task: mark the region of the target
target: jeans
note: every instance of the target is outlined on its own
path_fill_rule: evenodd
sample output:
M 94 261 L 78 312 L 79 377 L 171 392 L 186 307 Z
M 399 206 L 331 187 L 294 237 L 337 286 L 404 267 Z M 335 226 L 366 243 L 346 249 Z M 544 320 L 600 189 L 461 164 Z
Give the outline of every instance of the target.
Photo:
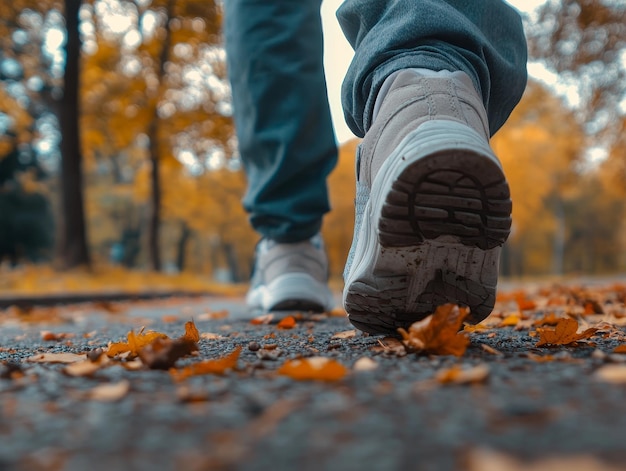
M 240 152 L 248 180 L 248 188 L 243 203 L 250 216 L 251 224 L 262 236 L 284 242 L 296 242 L 310 237 L 320 230 L 323 215 L 329 210 L 326 179 L 336 162 L 337 154 L 327 98 L 323 66 L 322 32 L 319 9 L 322 0 L 225 0 L 225 35 L 228 70 L 232 88 L 234 115 Z M 527 50 L 520 15 L 502 0 L 345 0 L 337 14 L 340 24 L 355 53 L 342 87 L 342 103 L 347 124 L 356 135 L 361 137 L 368 131 L 377 94 L 385 79 L 393 72 L 406 68 L 424 68 L 434 70 L 461 70 L 468 74 L 481 95 L 489 117 L 491 134 L 495 133 L 507 119 L 525 89 Z

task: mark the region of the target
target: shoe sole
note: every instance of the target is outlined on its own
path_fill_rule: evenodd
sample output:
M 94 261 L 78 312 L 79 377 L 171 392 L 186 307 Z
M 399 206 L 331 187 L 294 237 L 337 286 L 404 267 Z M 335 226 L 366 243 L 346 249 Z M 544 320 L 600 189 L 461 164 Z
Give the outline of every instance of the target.
M 375 179 L 358 236 L 353 265 L 347 276 L 343 302 L 350 320 L 358 329 L 375 334 L 396 334 L 399 327 L 405 328 L 433 313 L 437 306 L 448 303 L 470 307 L 469 322 L 479 322 L 491 313 L 495 300 L 500 250 L 510 233 L 512 204 L 508 185 L 499 161 L 483 138 L 472 129 L 455 121 L 429 121 L 408 135 L 384 163 Z
M 274 311 L 324 312 L 332 309 L 334 302 L 332 294 L 326 285 L 316 280 L 306 273 L 290 273 L 275 278 L 272 282 L 265 286 L 258 287 L 250 292 L 247 297 L 247 304 L 252 310 L 266 313 Z

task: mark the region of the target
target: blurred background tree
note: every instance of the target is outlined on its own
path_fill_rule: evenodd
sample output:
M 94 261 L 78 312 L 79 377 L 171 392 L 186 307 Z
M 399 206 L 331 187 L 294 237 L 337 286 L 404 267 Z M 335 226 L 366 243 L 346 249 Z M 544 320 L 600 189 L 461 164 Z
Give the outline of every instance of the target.
M 245 187 L 231 117 L 230 89 L 227 82 L 221 32 L 222 10 L 217 0 L 15 0 L 0 4 L 0 255 L 6 266 L 53 260 L 55 251 L 65 267 L 92 262 L 95 268 L 110 265 L 134 269 L 200 273 L 224 281 L 242 281 L 249 276 L 257 236 L 250 229 L 240 203 Z M 494 137 L 493 144 L 507 171 L 514 199 L 514 230 L 502 258 L 502 272 L 509 276 L 585 273 L 612 273 L 626 270 L 626 6 L 622 0 L 548 0 L 526 21 L 532 70 L 547 71 L 553 81 L 531 80 L 524 98 L 503 129 Z M 329 182 L 332 211 L 325 219 L 324 232 L 333 277 L 340 278 L 353 231 L 354 159 L 357 139 L 342 144 L 339 163 Z M 70 204 L 79 205 L 82 200 L 86 224 L 67 225 Z M 77 165 L 64 178 L 62 163 L 71 156 Z M 84 196 L 66 191 L 84 186 Z M 85 250 L 71 253 L 82 241 L 86 241 Z M 72 96 L 76 91 L 76 104 L 63 102 Z M 70 6 L 77 21 L 69 21 Z

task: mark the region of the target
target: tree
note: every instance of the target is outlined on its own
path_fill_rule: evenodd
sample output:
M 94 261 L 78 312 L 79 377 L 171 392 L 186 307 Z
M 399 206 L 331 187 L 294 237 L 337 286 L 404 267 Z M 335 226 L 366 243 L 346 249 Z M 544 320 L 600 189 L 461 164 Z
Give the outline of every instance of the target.
M 221 10 L 215 2 L 201 0 L 158 0 L 154 2 L 96 2 L 90 11 L 95 29 L 88 40 L 95 46 L 85 57 L 83 100 L 85 104 L 83 147 L 88 154 L 90 165 L 107 161 L 112 172 L 118 175 L 117 185 L 133 185 L 134 179 L 150 169 L 150 192 L 140 192 L 146 205 L 151 235 L 148 242 L 151 266 L 157 270 L 161 264 L 161 250 L 158 234 L 164 215 L 161 207 L 165 199 L 166 187 L 173 184 L 180 172 L 191 172 L 198 177 L 207 169 L 212 156 L 219 153 L 228 158 L 235 153 L 235 147 L 223 53 L 219 33 Z M 106 23 L 106 15 L 121 15 L 131 20 L 123 31 L 114 31 Z
M 564 201 L 573 196 L 579 188 L 576 184 L 577 176 L 575 169 L 583 154 L 584 134 L 573 113 L 565 107 L 561 101 L 540 84 L 531 81 L 520 103 L 502 129 L 492 140 L 492 146 L 501 160 L 510 185 L 513 204 L 513 220 L 512 233 L 503 255 L 503 270 L 505 274 L 520 274 L 524 272 L 562 272 L 565 243 Z
M 63 97 L 61 101 L 61 118 L 60 123 L 62 137 L 61 146 L 62 156 L 61 163 L 62 221 L 59 247 L 62 266 L 66 269 L 82 266 L 90 266 L 90 260 L 87 244 L 84 207 L 82 163 L 79 122 L 80 108 L 79 104 L 80 74 L 80 58 L 81 42 L 79 32 L 79 13 L 81 0 L 65 0 L 65 14 L 67 38 L 65 48 L 66 53 Z
M 559 0 L 545 3 L 540 9 L 538 23 L 528 26 L 530 57 L 543 61 L 566 79 L 575 79 L 582 100 L 578 108 L 581 113 L 582 122 L 587 123 L 587 131 L 598 134 L 602 130 L 614 137 L 616 118 L 624 113 L 619 108 L 626 92 L 626 68 L 620 58 L 626 49 L 626 10 L 622 1 L 610 2 L 602 0 Z

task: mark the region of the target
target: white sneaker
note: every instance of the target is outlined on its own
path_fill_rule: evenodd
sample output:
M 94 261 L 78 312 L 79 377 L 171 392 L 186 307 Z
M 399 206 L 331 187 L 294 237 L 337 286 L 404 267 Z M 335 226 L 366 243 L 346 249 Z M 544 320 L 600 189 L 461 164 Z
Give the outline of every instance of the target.
M 373 124 L 360 146 L 358 163 L 355 236 L 344 274 L 345 283 L 343 302 L 351 322 L 362 331 L 378 334 L 396 333 L 398 327 L 406 327 L 432 313 L 440 304 L 453 303 L 470 307 L 470 321 L 478 322 L 490 314 L 494 307 L 500 251 L 510 232 L 512 207 L 508 185 L 499 161 L 489 146 L 488 123 L 483 105 L 468 76 L 461 72 L 430 73 L 424 76 L 414 71 L 403 71 L 396 75 L 383 100 Z
M 295 243 L 280 243 L 267 239 L 262 239 L 257 246 L 254 272 L 251 281 L 251 286 L 245 301 L 252 310 L 266 312 L 295 310 L 321 312 L 331 310 L 334 306 L 333 296 L 327 285 L 328 277 L 328 262 L 321 236 L 319 234 L 308 240 Z

